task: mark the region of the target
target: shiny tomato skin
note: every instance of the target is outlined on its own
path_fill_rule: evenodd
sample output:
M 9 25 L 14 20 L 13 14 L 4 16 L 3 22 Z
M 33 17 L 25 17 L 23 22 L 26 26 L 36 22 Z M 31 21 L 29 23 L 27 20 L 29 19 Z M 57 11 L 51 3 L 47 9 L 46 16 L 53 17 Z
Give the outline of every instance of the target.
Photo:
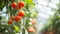
M 16 23 L 17 22 L 22 18 L 20 16 L 16 16 L 15 19 Z
M 19 14 L 18 15 L 22 17 L 26 14 L 22 11 L 21 11 L 17 13 Z
M 19 8 L 24 7 L 24 2 L 20 1 L 19 1 L 17 5 L 19 6 L 17 7 L 21 7 Z
M 11 5 L 12 8 L 16 8 L 17 6 L 16 2 L 13 2 Z

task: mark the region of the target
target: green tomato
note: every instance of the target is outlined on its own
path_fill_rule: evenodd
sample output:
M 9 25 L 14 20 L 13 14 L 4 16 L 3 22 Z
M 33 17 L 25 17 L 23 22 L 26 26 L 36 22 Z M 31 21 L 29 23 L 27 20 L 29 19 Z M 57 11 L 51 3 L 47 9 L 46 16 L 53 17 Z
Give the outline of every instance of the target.
M 13 26 L 15 31 L 18 32 L 20 31 L 18 26 L 15 25 Z
M 37 13 L 36 12 L 32 12 L 31 16 L 36 17 L 37 17 Z

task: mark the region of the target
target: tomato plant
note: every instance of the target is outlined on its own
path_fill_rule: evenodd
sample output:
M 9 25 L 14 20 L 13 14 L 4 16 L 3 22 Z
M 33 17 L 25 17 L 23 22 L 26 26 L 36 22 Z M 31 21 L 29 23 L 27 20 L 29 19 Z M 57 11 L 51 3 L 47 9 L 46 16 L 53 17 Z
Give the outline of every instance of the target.
M 33 18 L 30 16 L 31 13 L 30 13 L 31 11 L 29 9 L 31 9 L 30 6 L 32 7 L 32 3 L 34 3 L 31 1 L 30 0 L 3 0 L 4 1 L 0 0 L 1 3 L 0 3 L 0 9 L 2 9 L 4 7 L 4 9 L 2 10 L 3 13 L 4 9 L 6 9 L 4 13 L 6 13 L 7 15 L 6 17 L 8 17 L 7 20 L 3 21 L 4 22 L 4 25 L 5 26 L 4 29 L 5 29 L 5 31 L 3 30 L 3 32 L 2 32 L 4 34 L 6 33 L 5 31 L 7 30 L 8 31 L 7 34 L 16 34 L 17 32 L 20 33 L 22 31 L 22 34 L 23 34 L 23 31 L 27 29 L 28 26 L 33 26 L 33 24 L 32 23 L 28 23 L 32 21 L 29 21 L 30 18 Z M 31 27 L 30 28 L 29 27 L 27 32 L 31 31 L 30 32 L 34 32 L 35 31 L 35 29 Z M 0 17 L 0 20 L 4 20 L 4 18 Z M 0 29 L 4 26 L 2 25 L 2 27 Z M 34 20 L 32 20 L 33 22 Z M 20 22 L 19 24 L 18 22 Z M 21 27 L 20 27 L 21 24 Z M 29 5 L 29 4 L 31 4 Z M 23 23 L 23 22 L 25 22 Z M 9 24 L 7 25 L 7 24 Z M 12 24 L 10 25 L 10 24 Z M 29 25 L 29 24 L 31 24 Z M 22 27 L 22 26 L 24 26 Z M 25 29 L 23 30 L 23 29 Z M 22 30 L 20 31 L 20 30 Z M 2 2 L 1 1 L 2 1 Z M 31 3 L 32 2 L 32 3 Z M 4 6 L 5 6 L 5 7 Z M 33 14 L 32 14 L 33 15 Z M 2 22 L 2 21 L 1 22 Z M 16 22 L 17 22 L 17 23 Z M 5 24 L 6 23 L 6 24 Z M 5 25 L 6 25 L 6 26 Z M 1 30 L 2 31 L 2 30 Z M 25 34 L 25 33 L 24 33 Z

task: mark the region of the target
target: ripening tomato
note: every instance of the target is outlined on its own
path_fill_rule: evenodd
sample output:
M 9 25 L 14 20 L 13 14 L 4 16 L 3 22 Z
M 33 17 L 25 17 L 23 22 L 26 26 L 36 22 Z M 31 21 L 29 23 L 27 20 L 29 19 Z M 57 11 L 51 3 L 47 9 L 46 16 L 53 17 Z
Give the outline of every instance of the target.
M 32 19 L 31 22 L 33 24 L 35 24 L 36 23 L 36 19 Z
M 17 6 L 16 2 L 13 2 L 11 5 L 12 8 L 16 8 Z
M 15 19 L 16 23 L 17 22 L 22 18 L 20 16 L 16 16 Z
M 19 0 L 18 4 L 17 4 L 19 8 L 24 7 L 24 2 L 20 1 Z
M 35 29 L 32 27 L 28 27 L 28 31 L 31 32 L 35 32 Z
M 25 15 L 24 11 L 20 11 L 19 13 L 18 11 L 18 16 L 19 16 L 23 17 Z
M 12 24 L 12 20 L 10 19 L 9 18 L 8 24 Z
M 15 18 L 15 16 L 12 16 L 11 19 L 14 20 Z

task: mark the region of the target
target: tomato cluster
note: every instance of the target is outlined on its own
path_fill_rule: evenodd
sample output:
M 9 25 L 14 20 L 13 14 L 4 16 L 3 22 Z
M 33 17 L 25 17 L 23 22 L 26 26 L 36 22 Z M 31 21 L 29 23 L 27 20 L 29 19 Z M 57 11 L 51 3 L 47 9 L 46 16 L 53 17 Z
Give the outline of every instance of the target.
M 28 27 L 28 32 L 35 32 L 35 29 L 32 27 Z
M 18 22 L 22 19 L 21 18 L 25 16 L 25 12 L 20 10 L 17 14 L 16 16 L 10 16 L 12 17 L 8 20 L 8 24 L 12 24 L 13 21 Z M 18 3 L 14 2 L 11 3 L 11 7 L 14 9 L 17 9 L 18 10 L 23 8 L 24 6 L 24 2 L 20 1 Z M 27 28 L 28 32 L 35 32 L 36 27 L 29 27 Z M 32 19 L 30 22 L 33 24 L 31 25 L 35 25 L 36 21 L 36 19 Z M 15 29 L 18 30 L 20 29 Z M 34 14 L 35 16 L 35 13 Z
M 30 23 L 29 21 L 30 24 L 29 25 L 34 25 L 29 27 L 28 25 L 27 31 L 28 29 L 28 32 L 35 32 L 36 30 L 36 19 L 34 18 L 30 18 Z
M 16 22 L 20 22 L 18 21 L 22 19 L 20 18 L 23 17 L 25 13 L 23 11 L 19 11 L 17 16 L 12 16 L 10 20 L 7 22 L 10 24 L 12 24 L 12 20 L 15 20 Z
M 11 3 L 11 7 L 17 9 L 23 8 L 24 6 L 24 2 L 20 1 L 17 3 L 15 2 Z
M 25 13 L 23 12 L 25 11 L 19 11 L 17 16 L 12 16 L 11 19 L 8 20 L 8 24 L 12 24 L 12 21 L 19 22 L 20 19 L 21 21 L 21 17 L 23 17 Z M 20 9 L 24 7 L 24 2 L 20 1 L 18 3 L 14 2 L 11 3 L 11 7 L 15 9 Z

